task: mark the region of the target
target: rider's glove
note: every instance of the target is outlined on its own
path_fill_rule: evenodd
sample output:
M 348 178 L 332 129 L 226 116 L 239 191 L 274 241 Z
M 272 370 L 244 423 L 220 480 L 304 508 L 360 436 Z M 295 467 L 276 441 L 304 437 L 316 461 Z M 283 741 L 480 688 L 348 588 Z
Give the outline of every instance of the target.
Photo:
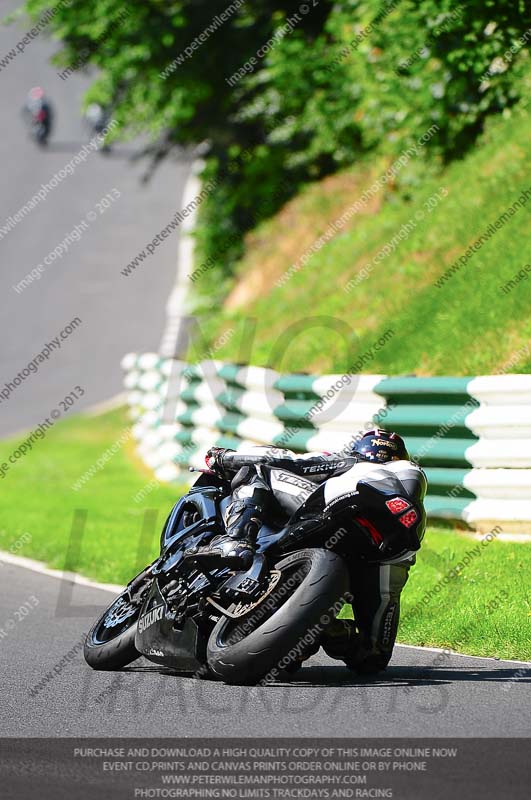
M 214 470 L 223 471 L 223 455 L 227 452 L 228 448 L 215 447 L 211 447 L 207 452 L 205 456 L 205 462 L 209 470 Z

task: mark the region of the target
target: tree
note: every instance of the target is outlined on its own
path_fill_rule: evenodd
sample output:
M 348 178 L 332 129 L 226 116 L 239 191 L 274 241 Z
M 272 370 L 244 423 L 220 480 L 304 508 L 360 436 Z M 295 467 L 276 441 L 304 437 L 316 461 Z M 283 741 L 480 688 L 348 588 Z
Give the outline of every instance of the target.
M 118 124 L 114 137 L 148 133 L 154 164 L 175 147 L 209 143 L 206 176 L 218 178 L 218 188 L 201 207 L 198 239 L 202 258 L 214 258 L 220 265 L 218 278 L 227 273 L 240 252 L 242 234 L 275 210 L 305 181 L 317 179 L 353 162 L 361 153 L 376 149 L 393 154 L 417 139 L 435 122 L 440 129 L 422 155 L 435 154 L 439 160 L 459 157 L 473 144 L 489 115 L 510 110 L 529 90 L 529 55 L 531 8 L 526 0 L 311 0 L 151 0 L 122 6 L 122 0 L 58 0 L 50 26 L 64 46 L 56 59 L 63 69 L 88 64 L 96 67 L 97 77 L 87 99 L 110 107 Z M 36 19 L 49 10 L 49 0 L 27 0 L 27 9 Z

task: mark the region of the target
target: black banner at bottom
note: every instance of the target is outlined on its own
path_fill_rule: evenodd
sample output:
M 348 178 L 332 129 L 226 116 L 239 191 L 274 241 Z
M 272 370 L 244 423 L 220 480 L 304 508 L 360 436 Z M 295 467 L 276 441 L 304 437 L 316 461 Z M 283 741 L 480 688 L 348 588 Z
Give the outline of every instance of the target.
M 167 738 L 61 739 L 0 739 L 0 797 L 11 800 L 37 799 L 42 800 L 108 800 L 156 800 L 160 798 L 209 798 L 285 800 L 334 800 L 338 798 L 393 798 L 397 800 L 437 800 L 445 798 L 473 800 L 528 799 L 531 795 L 531 764 L 530 739 L 381 739 L 305 738 L 249 739 L 239 738 L 171 739 Z

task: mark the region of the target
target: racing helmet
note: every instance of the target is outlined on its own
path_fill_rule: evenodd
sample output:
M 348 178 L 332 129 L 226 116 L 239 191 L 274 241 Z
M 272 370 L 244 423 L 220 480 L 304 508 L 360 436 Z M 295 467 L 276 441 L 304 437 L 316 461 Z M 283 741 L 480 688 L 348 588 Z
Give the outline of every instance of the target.
M 380 429 L 374 429 L 366 432 L 358 440 L 353 443 L 352 451 L 353 455 L 361 455 L 367 460 L 378 463 L 383 463 L 400 460 L 411 460 L 403 439 L 400 435 L 395 432 L 390 432 Z

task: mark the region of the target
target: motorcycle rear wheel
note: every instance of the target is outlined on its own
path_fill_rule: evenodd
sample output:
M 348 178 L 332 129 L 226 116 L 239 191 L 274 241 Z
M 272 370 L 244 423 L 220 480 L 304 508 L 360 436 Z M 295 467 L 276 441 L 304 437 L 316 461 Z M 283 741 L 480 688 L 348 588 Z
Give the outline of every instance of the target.
M 214 675 L 229 684 L 254 685 L 261 681 L 266 683 L 272 681 L 294 662 L 304 657 L 306 651 L 314 651 L 322 631 L 339 610 L 338 603 L 348 593 L 349 581 L 347 566 L 339 556 L 328 550 L 314 548 L 298 551 L 280 560 L 274 567 L 282 574 L 279 583 L 264 599 L 244 616 L 234 619 L 222 615 L 212 631 L 207 644 L 207 663 Z

